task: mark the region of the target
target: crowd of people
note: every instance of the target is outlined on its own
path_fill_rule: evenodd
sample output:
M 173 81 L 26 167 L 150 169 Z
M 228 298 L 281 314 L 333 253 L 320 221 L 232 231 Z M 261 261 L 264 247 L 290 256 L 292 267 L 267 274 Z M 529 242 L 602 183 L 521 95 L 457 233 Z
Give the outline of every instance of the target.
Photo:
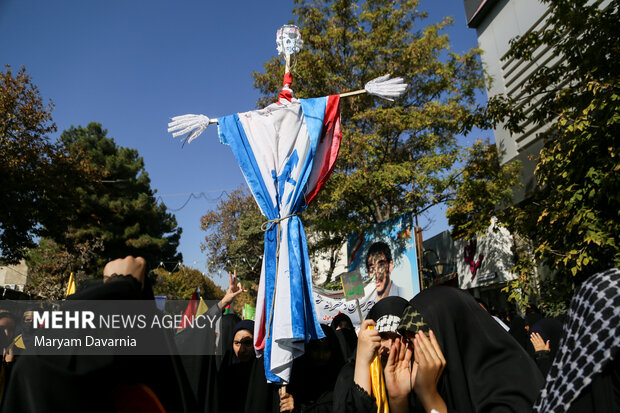
M 144 356 L 18 356 L 15 349 L 26 347 L 32 327 L 32 311 L 19 317 L 9 312 L 0 312 L 0 344 L 4 350 L 0 381 L 1 412 L 328 412 L 538 412 L 620 412 L 620 270 L 612 269 L 589 278 L 574 296 L 568 314 L 561 320 L 544 317 L 535 311 L 522 317 L 515 313 L 503 320 L 489 314 L 485 305 L 466 292 L 452 287 L 436 286 L 426 289 L 408 301 L 399 296 L 385 296 L 373 306 L 357 330 L 346 314 L 339 314 L 327 325 L 321 325 L 325 338 L 306 342 L 304 354 L 294 360 L 290 381 L 286 385 L 267 383 L 262 357 L 258 358 L 253 346 L 254 322 L 221 312 L 244 290 L 232 274 L 226 296 L 208 311 L 220 317 L 220 338 L 224 352 L 212 355 L 172 352 L 168 355 Z M 78 292 L 70 299 L 85 300 L 112 299 L 154 299 L 145 274 L 146 263 L 140 258 L 128 257 L 108 263 L 104 271 L 104 283 Z M 161 341 L 171 347 L 203 346 L 207 337 L 162 332 Z

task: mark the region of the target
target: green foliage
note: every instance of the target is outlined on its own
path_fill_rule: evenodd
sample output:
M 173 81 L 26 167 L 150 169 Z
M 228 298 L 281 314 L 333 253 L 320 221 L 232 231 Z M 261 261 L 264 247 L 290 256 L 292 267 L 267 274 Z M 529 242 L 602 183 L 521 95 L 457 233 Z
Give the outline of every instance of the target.
M 93 258 L 101 253 L 102 245 L 101 240 L 87 241 L 72 246 L 71 251 L 64 246 L 48 238 L 42 238 L 36 248 L 29 249 L 26 255 L 26 262 L 29 268 L 28 275 L 28 282 L 24 288 L 27 293 L 46 299 L 58 300 L 64 298 L 70 276 L 73 272 L 76 283 L 79 289 L 82 283 L 87 283 L 95 278 L 86 268 Z
M 201 229 L 207 232 L 204 243 L 200 247 L 207 253 L 210 273 L 223 272 L 236 273 L 238 279 L 247 291 L 236 298 L 234 304 L 234 309 L 239 315 L 245 303 L 255 306 L 261 269 L 264 244 L 264 233 L 261 228 L 266 219 L 261 213 L 252 195 L 245 188 L 239 188 L 231 193 L 224 199 L 220 200 L 215 211 L 209 211 L 201 219 Z
M 252 195 L 245 189 L 240 188 L 227 195 L 225 199 L 220 200 L 215 211 L 209 211 L 201 219 L 201 229 L 207 232 L 202 249 L 206 252 L 209 262 L 209 268 L 211 272 L 223 271 L 228 272 L 236 271 L 238 279 L 256 281 L 260 276 L 264 242 L 264 233 L 260 226 L 267 220 L 261 213 Z
M 322 287 L 323 288 L 327 290 L 342 290 L 342 283 L 339 277 L 338 279 L 331 281 L 325 283 Z
M 189 300 L 198 286 L 201 292 L 201 296 L 206 300 L 219 300 L 223 297 L 225 292 L 210 279 L 197 270 L 183 266 L 173 272 L 169 272 L 164 268 L 158 268 L 152 271 L 156 278 L 153 287 L 155 295 L 166 296 L 168 300 Z
M 61 141 L 67 148 L 69 154 L 81 153 L 82 160 L 94 169 L 100 171 L 100 180 L 82 180 L 74 189 L 80 204 L 75 208 L 73 220 L 67 231 L 67 241 L 69 245 L 97 239 L 103 241 L 104 253 L 89 264 L 91 271 L 101 270 L 106 261 L 131 255 L 144 257 L 150 265 L 162 261 L 180 261 L 181 257 L 177 252 L 181 231 L 174 216 L 167 212 L 165 205 L 157 203 L 150 185 L 150 180 L 144 168 L 144 162 L 136 150 L 117 146 L 113 138 L 106 137 L 107 131 L 97 123 L 91 123 L 86 127 L 72 127 L 61 134 Z
M 292 87 L 296 96 L 306 98 L 341 93 L 362 88 L 367 81 L 387 73 L 404 77 L 409 86 L 407 93 L 392 103 L 367 95 L 341 99 L 341 115 L 343 139 L 335 169 L 326 185 L 311 206 L 302 216 L 308 232 L 316 235 L 318 250 L 337 251 L 349 233 L 409 211 L 421 212 L 452 197 L 453 165 L 459 152 L 456 137 L 474 108 L 474 94 L 484 83 L 477 49 L 460 55 L 449 51 L 449 37 L 440 32 L 453 21 L 449 17 L 439 23 L 423 26 L 425 14 L 419 11 L 417 0 L 386 1 L 298 0 L 293 11 L 304 40 L 304 47 L 294 62 Z M 264 64 L 264 73 L 254 73 L 255 85 L 264 95 L 257 103 L 261 107 L 273 102 L 282 86 L 284 71 L 283 59 L 274 57 Z
M 620 231 L 620 161 L 620 81 L 618 77 L 620 34 L 618 27 L 620 2 L 616 0 L 604 3 L 568 0 L 542 0 L 550 8 L 549 23 L 544 29 L 534 30 L 514 40 L 506 57 L 529 60 L 546 47 L 551 47 L 560 58 L 556 65 L 539 67 L 525 83 L 523 97 L 516 100 L 500 95 L 491 99 L 486 109 L 476 114 L 476 121 L 485 118 L 490 126 L 502 122 L 513 132 L 521 132 L 524 120 L 549 126 L 541 136 L 544 142 L 535 171 L 538 185 L 527 201 L 510 209 L 504 215 L 504 223 L 531 241 L 533 254 L 554 271 L 556 283 L 551 295 L 565 294 L 595 272 L 620 265 L 619 235 Z M 521 277 L 521 287 L 532 282 L 526 277 Z M 516 266 L 531 276 L 525 267 Z
M 540 307 L 546 316 L 551 317 L 556 317 L 567 314 L 570 307 L 571 300 L 575 286 L 574 287 L 573 279 L 566 277 L 553 277 L 555 278 L 541 280 L 540 285 Z
M 514 187 L 519 184 L 519 177 L 520 161 L 500 165 L 496 145 L 488 142 L 477 141 L 472 147 L 468 148 L 460 176 L 456 182 L 456 196 L 447 202 L 449 207 L 445 213 L 452 228 L 452 238 L 464 237 L 471 239 L 488 228 L 491 217 L 503 214 L 501 208 L 511 204 Z
M 513 245 L 512 252 L 515 259 L 515 264 L 511 271 L 517 275 L 516 279 L 508 282 L 502 291 L 508 293 L 507 301 L 515 302 L 521 311 L 525 313 L 530 304 L 537 301 L 539 286 L 535 284 L 538 279 L 537 274 L 537 267 L 533 252 L 534 247 L 531 240 L 515 232 L 513 235 Z
M 78 153 L 67 155 L 62 143 L 51 143 L 48 136 L 57 129 L 51 118 L 52 104 L 44 104 L 36 87 L 23 67 L 14 74 L 7 65 L 5 72 L 0 72 L 0 193 L 0 246 L 4 260 L 14 263 L 23 257 L 27 249 L 35 245 L 33 238 L 37 236 L 47 236 L 54 239 L 61 239 L 70 217 L 72 210 L 78 202 L 73 192 L 74 185 L 82 179 L 89 179 L 96 173 L 82 163 Z

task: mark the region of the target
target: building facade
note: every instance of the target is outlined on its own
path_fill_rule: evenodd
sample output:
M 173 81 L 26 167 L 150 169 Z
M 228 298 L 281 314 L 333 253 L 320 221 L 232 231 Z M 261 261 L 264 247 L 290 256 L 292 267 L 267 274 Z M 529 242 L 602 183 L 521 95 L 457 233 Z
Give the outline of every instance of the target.
M 23 259 L 18 264 L 12 265 L 8 265 L 0 262 L 0 287 L 17 291 L 23 291 L 28 279 L 28 267 Z
M 514 265 L 513 250 L 513 238 L 507 229 L 497 224 L 494 218 L 484 234 L 480 234 L 474 239 L 461 239 L 453 240 L 447 230 L 424 241 L 423 272 L 425 279 L 425 287 L 435 284 L 449 285 L 468 291 L 474 296 L 482 299 L 489 305 L 489 309 L 499 314 L 508 311 L 510 306 L 507 301 L 507 295 L 502 290 L 508 282 L 516 279 L 516 275 L 510 271 Z
M 516 134 L 511 133 L 500 124 L 494 131 L 495 140 L 502 164 L 518 159 L 522 164 L 521 176 L 522 188 L 516 188 L 514 202 L 518 203 L 525 198 L 525 194 L 533 189 L 536 184 L 534 173 L 537 158 L 543 144 L 539 134 L 545 131 L 547 127 L 527 120 L 527 115 L 536 104 L 537 98 L 526 95 L 523 88 L 524 84 L 531 74 L 540 67 L 556 65 L 561 58 L 552 48 L 542 47 L 533 54 L 533 60 L 505 59 L 510 46 L 510 41 L 531 31 L 545 28 L 547 24 L 548 8 L 538 0 L 464 0 L 468 27 L 476 30 L 479 43 L 479 48 L 483 50 L 482 60 L 491 84 L 487 91 L 489 98 L 501 94 L 519 100 L 525 109 L 526 119 L 521 125 L 524 132 Z

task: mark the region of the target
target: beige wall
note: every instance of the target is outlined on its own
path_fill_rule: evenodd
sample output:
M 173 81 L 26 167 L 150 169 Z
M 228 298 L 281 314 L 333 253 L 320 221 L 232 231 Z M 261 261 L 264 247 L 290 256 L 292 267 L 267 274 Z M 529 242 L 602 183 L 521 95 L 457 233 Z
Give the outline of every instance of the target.
M 7 285 L 15 285 L 16 287 L 12 289 L 23 291 L 23 286 L 27 283 L 27 279 L 28 267 L 23 259 L 19 264 L 15 265 L 0 265 L 0 287 L 4 287 Z

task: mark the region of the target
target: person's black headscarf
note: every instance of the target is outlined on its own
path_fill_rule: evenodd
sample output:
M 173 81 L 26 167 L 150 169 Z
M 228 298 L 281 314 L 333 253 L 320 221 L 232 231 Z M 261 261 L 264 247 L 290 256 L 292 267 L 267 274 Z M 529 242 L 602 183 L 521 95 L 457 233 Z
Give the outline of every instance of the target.
M 446 360 L 446 366 L 438 385 L 438 391 L 446 403 L 448 409 L 463 412 L 529 412 L 543 383 L 542 377 L 533 360 L 513 338 L 467 293 L 452 287 L 434 286 L 416 295 L 409 303 L 418 311 L 435 335 Z
M 392 332 L 396 332 L 402 315 L 409 303 L 404 298 L 396 296 L 389 296 L 378 301 L 371 309 L 367 315 L 366 319 L 372 319 L 376 324 L 377 331 L 382 332 L 387 331 Z
M 357 346 L 357 336 L 354 329 L 343 328 L 336 331 L 335 330 L 335 334 L 339 344 L 341 352 L 343 356 L 345 361 L 347 361 L 353 357 L 355 353 Z
M 218 366 L 222 355 L 216 352 L 216 333 L 211 329 L 203 329 L 188 328 L 176 334 L 174 338 L 177 347 L 181 355 L 180 358 L 188 379 L 189 387 L 196 402 L 198 412 L 210 413 L 218 411 L 219 407 Z M 217 305 L 213 305 L 205 315 L 211 319 L 219 319 L 218 323 L 222 323 L 221 312 Z M 218 347 L 217 352 L 222 350 Z
M 339 313 L 332 319 L 331 326 L 334 331 L 337 331 L 338 327 L 344 328 L 348 328 L 354 331 L 354 327 L 350 317 L 343 313 Z
M 543 318 L 531 326 L 530 333 L 539 333 L 544 341 L 550 340 L 550 352 L 549 356 L 551 360 L 553 360 L 557 352 L 562 334 L 563 325 L 559 320 L 552 318 Z
M 526 326 L 527 326 L 531 329 L 536 323 L 537 322 L 543 318 L 542 314 L 541 314 L 537 312 L 533 312 L 526 314 L 525 319 Z
M 345 361 L 351 358 L 355 351 L 357 344 L 357 336 L 352 322 L 349 316 L 343 313 L 338 313 L 333 319 L 331 323 L 331 327 L 335 332 L 340 348 L 340 349 Z
M 254 413 L 258 412 L 265 413 L 280 413 L 280 401 L 278 391 L 280 386 L 267 382 L 266 376 L 264 368 L 264 363 L 262 358 L 257 358 L 252 364 L 248 388 L 247 398 L 244 413 Z
M 218 376 L 219 382 L 219 390 L 220 412 L 243 413 L 245 408 L 252 369 L 257 357 L 254 357 L 250 360 L 243 362 L 235 355 L 232 343 L 237 332 L 245 329 L 253 335 L 254 331 L 254 321 L 250 320 L 242 320 L 235 325 L 232 330 L 232 338 L 230 347 L 226 349 L 223 361 L 220 367 L 220 371 Z
M 230 348 L 232 351 L 232 344 L 234 340 L 234 336 L 236 335 L 238 331 L 242 330 L 246 330 L 249 331 L 253 336 L 254 332 L 254 328 L 255 324 L 253 320 L 242 320 L 238 322 L 233 326 L 232 331 L 230 342 L 231 345 Z
M 21 330 L 22 341 L 26 350 L 32 347 L 34 343 L 34 330 L 32 321 L 26 323 L 23 319 L 26 312 L 31 312 L 41 310 L 41 308 L 33 306 L 29 306 L 24 312 L 22 316 L 20 331 Z
M 43 413 L 68 412 L 118 412 L 119 395 L 126 401 L 136 401 L 132 397 L 139 395 L 138 389 L 146 387 L 154 394 L 166 411 L 195 412 L 195 404 L 191 395 L 187 390 L 187 379 L 178 358 L 171 355 L 135 356 L 99 355 L 100 356 L 68 355 L 47 356 L 43 355 L 24 355 L 16 361 L 8 388 L 5 394 L 1 411 L 6 413 L 33 412 Z M 142 285 L 133 277 L 125 276 L 70 296 L 64 304 L 62 309 L 79 308 L 79 304 L 72 300 L 140 300 L 152 296 L 152 292 L 145 291 Z M 156 337 L 160 346 L 174 346 L 172 339 L 166 332 L 160 331 Z M 122 390 L 128 388 L 135 390 L 129 392 Z M 156 311 L 154 301 L 152 310 Z
M 534 349 L 530 340 L 530 336 L 525 328 L 525 321 L 522 317 L 514 315 L 510 322 L 510 327 L 509 332 L 512 337 L 522 346 L 531 357 L 534 357 Z
M 564 328 L 564 334 L 560 342 L 557 354 L 547 376 L 545 387 L 540 394 L 534 409 L 535 413 L 596 412 L 620 412 L 620 270 L 615 268 L 594 275 L 585 281 L 571 302 L 568 318 Z
M 18 318 L 12 312 L 6 311 L 1 311 L 0 314 L 0 320 L 7 318 L 11 319 L 13 323 L 13 336 L 9 337 L 7 337 L 8 340 L 12 340 L 17 334 L 17 333 L 19 326 Z M 4 334 L 4 331 L 0 332 Z
M 335 332 L 328 326 L 320 324 L 326 338 L 319 340 L 312 340 L 305 345 L 305 354 L 294 361 L 290 383 L 287 387 L 287 391 L 294 396 L 295 406 L 299 406 L 303 411 L 322 412 L 332 412 L 332 396 L 337 378 L 344 361 Z
M 227 351 L 232 348 L 232 344 L 234 336 L 233 329 L 241 320 L 239 316 L 233 313 L 222 315 L 220 323 L 220 338 L 219 351 L 217 357 L 217 365 L 219 369 Z
M 529 339 L 533 333 L 538 333 L 544 342 L 550 341 L 549 342 L 550 351 L 544 350 L 535 351 L 534 347 L 532 346 L 534 357 L 539 368 L 544 377 L 546 377 L 556 353 L 562 333 L 562 323 L 557 320 L 549 318 L 542 318 L 533 325 L 530 329 L 530 334 L 527 335 Z

